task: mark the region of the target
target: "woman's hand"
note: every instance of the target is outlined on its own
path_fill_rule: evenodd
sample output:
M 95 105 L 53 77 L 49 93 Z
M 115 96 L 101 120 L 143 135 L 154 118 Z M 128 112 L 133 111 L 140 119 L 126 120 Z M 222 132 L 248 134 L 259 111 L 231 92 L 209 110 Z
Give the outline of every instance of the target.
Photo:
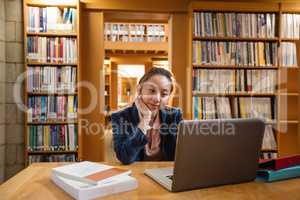
M 151 121 L 152 113 L 151 111 L 143 101 L 141 95 L 139 95 L 135 100 L 135 104 L 138 110 L 140 121 L 139 125 L 138 126 L 143 132 L 145 135 L 147 132 L 147 130 L 151 129 L 150 123 Z

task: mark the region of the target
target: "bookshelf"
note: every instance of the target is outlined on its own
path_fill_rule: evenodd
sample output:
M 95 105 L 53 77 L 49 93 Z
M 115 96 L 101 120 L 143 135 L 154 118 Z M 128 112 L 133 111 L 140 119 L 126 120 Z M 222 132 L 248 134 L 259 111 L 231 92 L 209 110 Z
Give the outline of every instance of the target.
M 264 140 L 272 140 L 271 145 L 263 146 L 261 150 L 262 157 L 266 158 L 296 154 L 300 152 L 299 101 L 300 70 L 298 66 L 300 55 L 299 25 L 296 20 L 300 15 L 292 19 L 292 25 L 288 21 L 289 15 L 300 14 L 300 4 L 290 3 L 261 3 L 239 2 L 215 2 L 199 1 L 190 3 L 189 12 L 189 22 L 190 32 L 189 36 L 190 60 L 189 64 L 192 70 L 191 81 L 191 108 L 192 118 L 216 118 L 223 116 L 234 118 L 258 116 L 266 119 L 267 128 Z M 234 88 L 225 88 L 217 85 L 228 84 Z M 224 74 L 230 70 L 232 75 L 218 75 L 216 79 L 216 74 Z M 265 102 L 268 108 L 263 108 L 262 103 L 268 99 L 269 103 Z M 227 52 L 231 53 L 229 59 L 225 56 Z M 206 79 L 207 88 L 198 85 L 204 85 Z M 291 30 L 295 30 L 296 33 L 291 35 Z M 257 82 L 266 87 L 258 86 Z M 286 26 L 296 26 L 294 29 Z M 228 47 L 224 52 L 224 46 Z M 252 28 L 252 24 L 257 25 Z M 214 80 L 221 80 L 220 82 Z M 210 89 L 216 87 L 217 89 Z M 258 105 L 253 102 L 256 101 Z
M 164 23 L 141 23 L 119 22 L 111 22 L 107 21 L 104 25 L 104 47 L 107 52 L 118 53 L 122 54 L 135 53 L 158 55 L 165 54 L 168 52 L 168 24 Z
M 50 1 L 34 0 L 25 0 L 23 4 L 24 22 L 24 50 L 26 70 L 24 104 L 29 107 L 25 113 L 25 162 L 27 166 L 33 162 L 52 161 L 58 162 L 75 161 L 81 160 L 82 157 L 81 132 L 79 120 L 81 116 L 76 112 L 80 106 L 80 98 L 81 90 L 77 87 L 77 83 L 80 79 L 79 44 L 79 0 Z

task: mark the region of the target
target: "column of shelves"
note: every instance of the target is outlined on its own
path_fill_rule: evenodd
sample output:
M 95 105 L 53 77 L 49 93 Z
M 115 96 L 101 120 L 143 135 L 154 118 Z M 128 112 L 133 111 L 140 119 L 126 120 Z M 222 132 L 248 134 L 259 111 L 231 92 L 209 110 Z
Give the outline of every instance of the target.
M 80 67 L 79 64 L 79 55 L 78 51 L 79 47 L 79 1 L 75 0 L 67 3 L 56 1 L 49 2 L 32 0 L 26 0 L 23 5 L 24 11 L 24 50 L 26 71 L 24 103 L 28 108 L 25 114 L 25 163 L 29 164 L 33 162 L 46 161 L 75 161 L 80 159 L 81 149 L 80 140 L 80 130 L 77 112 L 79 103 L 78 98 L 80 91 L 76 89 L 77 82 L 79 78 L 78 72 Z M 32 106 L 37 107 L 39 111 L 44 113 L 46 118 L 33 119 L 31 114 L 33 109 L 29 109 L 30 101 Z M 49 120 L 47 107 L 56 110 L 53 116 Z M 48 85 L 50 79 L 55 88 L 46 88 L 42 89 L 41 84 Z M 61 17 L 64 22 L 55 22 L 58 24 L 53 24 L 53 17 Z M 61 106 L 63 118 L 59 119 L 57 110 L 59 106 Z M 32 57 L 32 52 L 45 57 Z M 46 69 L 52 69 L 51 73 L 47 74 Z M 47 103 L 51 104 L 50 97 L 52 100 L 53 105 L 48 106 Z M 62 85 L 62 89 L 58 89 L 58 84 Z M 57 102 L 60 97 L 62 105 Z M 35 72 L 30 75 L 30 70 Z M 73 85 L 69 86 L 72 80 Z M 62 80 L 68 80 L 63 83 Z
M 280 29 L 279 36 L 280 52 L 279 60 L 280 58 L 279 73 L 278 108 L 278 115 L 279 121 L 277 130 L 278 130 L 277 134 L 278 142 L 279 156 L 285 156 L 300 153 L 299 116 L 299 97 L 300 73 L 298 65 L 300 53 L 299 32 L 295 26 L 299 29 L 300 19 L 300 4 L 295 5 L 287 3 L 280 3 Z M 290 56 L 295 56 L 295 62 L 286 62 Z M 295 49 L 290 47 L 286 53 L 285 45 L 291 45 L 295 45 Z M 293 15 L 297 15 L 296 19 Z
M 191 20 L 192 34 L 192 44 L 196 43 L 195 41 L 204 42 L 226 43 L 226 42 L 235 44 L 240 43 L 267 43 L 274 44 L 274 46 L 279 44 L 280 40 L 277 27 L 278 26 L 279 10 L 265 11 L 259 9 L 255 10 L 239 9 L 241 10 L 226 10 L 228 7 L 221 3 L 217 10 L 209 10 L 204 7 L 200 9 L 198 7 L 192 8 L 192 15 L 194 20 Z M 254 14 L 258 16 L 261 15 L 273 14 L 277 20 L 273 19 L 275 25 L 273 35 L 264 37 L 254 36 L 231 36 L 225 35 L 221 36 L 217 34 L 208 36 L 204 34 L 197 33 L 198 26 L 203 26 L 200 28 L 206 28 L 210 24 L 203 21 L 203 15 L 199 18 L 196 19 L 197 15 L 196 13 L 205 13 L 214 13 L 226 15 L 227 14 L 241 15 Z M 235 106 L 235 99 L 244 97 L 253 98 L 270 98 L 270 107 L 272 102 L 276 102 L 278 95 L 277 90 L 277 82 L 276 81 L 272 83 L 275 89 L 270 92 L 262 91 L 236 91 L 236 84 L 234 87 L 234 91 L 205 92 L 192 90 L 192 98 L 194 102 L 192 102 L 192 107 L 193 119 L 195 117 L 194 109 L 198 109 L 200 99 L 196 101 L 195 102 L 195 97 L 225 97 L 229 99 L 230 115 L 232 117 L 240 117 L 240 111 L 237 112 Z M 235 85 L 238 77 L 237 70 L 243 70 L 245 74 L 250 70 L 255 70 L 259 72 L 272 70 L 277 75 L 280 67 L 278 62 L 276 52 L 276 62 L 271 64 L 263 65 L 255 63 L 256 64 L 243 64 L 239 63 L 229 64 L 205 62 L 195 62 L 194 58 L 196 49 L 192 46 L 192 70 L 205 70 L 209 71 L 218 70 L 226 70 L 233 71 L 234 75 L 234 83 Z M 267 120 L 266 124 L 274 127 L 273 132 L 278 123 L 276 109 L 274 105 L 272 111 L 272 119 Z M 263 148 L 262 146 L 261 153 L 276 153 L 273 155 L 278 155 L 278 148 Z M 288 93 L 287 96 L 297 96 L 297 93 Z M 193 80 L 193 78 L 192 85 L 198 84 L 199 82 Z M 201 44 L 200 50 L 203 55 L 203 47 Z M 273 135 L 277 141 L 277 135 L 275 132 Z M 224 6 L 225 10 L 222 10 L 222 6 Z M 236 112 L 239 116 L 235 116 Z M 228 27 L 228 24 L 223 26 Z M 199 111 L 196 112 L 199 116 Z M 204 77 L 197 77 L 200 79 Z M 193 71 L 193 77 L 195 76 Z M 193 105 L 196 102 L 197 105 Z M 203 105 L 201 104 L 201 109 Z

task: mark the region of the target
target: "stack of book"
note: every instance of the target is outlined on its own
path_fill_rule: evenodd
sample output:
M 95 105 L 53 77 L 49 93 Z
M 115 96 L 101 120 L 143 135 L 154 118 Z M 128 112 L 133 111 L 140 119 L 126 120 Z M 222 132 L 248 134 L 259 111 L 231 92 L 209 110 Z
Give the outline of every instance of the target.
M 237 70 L 236 73 L 235 85 L 236 91 L 241 92 L 255 92 L 270 93 L 274 93 L 276 90 L 277 76 L 276 70 Z
M 43 32 L 74 32 L 76 28 L 76 9 L 72 8 L 68 8 L 48 7 L 34 7 L 28 6 L 27 9 L 28 16 L 27 29 L 28 32 L 36 32 L 34 33 Z
M 292 155 L 294 156 L 290 156 L 272 159 L 268 159 L 260 160 L 258 172 L 257 170 L 257 178 L 258 180 L 262 180 L 268 182 L 283 180 L 293 178 L 300 177 L 300 155 Z
M 76 38 L 60 37 L 47 37 L 31 36 L 27 38 L 27 60 L 31 62 L 54 63 L 77 63 L 77 42 Z
M 300 27 L 300 14 L 282 14 L 281 26 L 281 37 L 285 38 L 294 39 L 299 39 L 300 33 L 299 35 Z
M 120 23 L 105 23 L 104 32 L 106 41 L 117 42 L 162 42 L 166 41 L 166 34 L 165 25 L 163 24 L 140 24 Z
M 67 151 L 73 151 L 77 150 L 78 146 L 78 133 L 77 128 L 78 127 L 73 124 L 70 124 L 66 125 L 32 125 L 28 126 L 28 138 L 27 145 L 28 143 L 27 149 L 30 151 L 60 151 L 58 150 Z
M 251 92 L 274 93 L 276 90 L 277 76 L 276 70 L 219 70 L 213 69 L 215 70 L 203 69 L 193 69 L 193 91 L 197 92 L 208 93 L 217 93 L 244 92 Z
M 28 163 L 29 165 L 33 163 L 40 162 L 75 162 L 76 160 L 76 155 L 72 154 L 65 154 L 53 155 L 49 155 L 43 154 L 45 155 L 29 155 L 28 158 Z
M 275 37 L 275 24 L 276 20 L 275 13 L 256 13 L 248 13 L 218 12 L 220 13 L 212 12 L 193 12 L 194 24 L 194 36 L 207 37 L 217 36 L 222 37 L 241 37 L 253 38 L 261 37 L 259 38 L 271 37 Z
M 127 170 L 119 168 L 114 167 L 107 165 L 85 161 L 83 162 L 77 163 L 54 168 L 52 170 L 52 174 L 51 178 L 54 183 L 74 198 L 79 200 L 84 199 L 92 199 L 106 196 L 112 194 L 133 190 L 137 188 L 138 184 L 136 179 L 130 176 L 132 170 Z
M 291 67 L 296 67 L 297 65 L 297 53 L 296 44 L 291 42 L 282 42 L 281 45 L 281 64 L 282 66 Z
M 78 109 L 77 103 L 78 99 L 77 96 L 31 96 L 28 98 L 28 102 L 27 121 L 30 122 L 37 122 L 54 121 L 61 120 L 59 121 L 72 120 L 76 120 L 77 118 L 77 107 Z
M 254 66 L 277 66 L 277 61 L 278 55 L 277 43 L 271 42 L 226 42 L 204 41 L 197 41 L 193 40 L 193 63 L 198 65 L 202 64 L 209 65 L 231 65 Z
M 234 98 L 235 113 L 234 114 L 236 118 L 261 118 L 266 120 L 267 121 L 272 121 L 273 118 L 274 120 L 274 112 L 275 102 L 270 98 L 262 98 L 244 97 Z
M 225 97 L 200 97 L 194 96 L 193 99 L 193 106 L 194 104 L 193 115 L 194 119 L 199 119 L 197 120 L 204 119 L 219 119 L 230 118 L 232 117 L 230 105 L 229 98 Z
M 76 85 L 77 69 L 74 67 L 69 66 L 59 67 L 52 67 L 48 66 L 40 67 L 36 66 L 38 67 L 28 67 L 27 74 L 27 88 L 28 92 L 50 92 L 48 93 L 55 92 L 75 92 Z

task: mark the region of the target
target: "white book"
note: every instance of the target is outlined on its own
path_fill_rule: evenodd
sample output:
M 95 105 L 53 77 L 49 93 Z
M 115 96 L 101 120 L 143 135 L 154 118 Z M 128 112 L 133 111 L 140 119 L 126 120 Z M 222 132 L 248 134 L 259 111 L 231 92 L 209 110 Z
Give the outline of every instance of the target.
M 77 163 L 63 166 L 54 168 L 52 170 L 52 174 L 66 178 L 78 181 L 89 184 L 96 185 L 101 183 L 110 182 L 111 180 L 124 175 L 128 175 L 131 174 L 131 170 L 126 170 L 107 165 L 101 164 L 96 163 L 87 161 Z
M 78 200 L 91 199 L 102 197 L 113 194 L 133 190 L 137 188 L 138 187 L 138 183 L 136 179 L 132 177 L 128 176 L 123 176 L 116 179 L 114 179 L 110 182 L 100 184 L 96 185 L 91 185 L 76 181 L 75 181 L 58 176 L 52 174 L 51 178 L 53 182 L 57 185 L 74 198 Z

